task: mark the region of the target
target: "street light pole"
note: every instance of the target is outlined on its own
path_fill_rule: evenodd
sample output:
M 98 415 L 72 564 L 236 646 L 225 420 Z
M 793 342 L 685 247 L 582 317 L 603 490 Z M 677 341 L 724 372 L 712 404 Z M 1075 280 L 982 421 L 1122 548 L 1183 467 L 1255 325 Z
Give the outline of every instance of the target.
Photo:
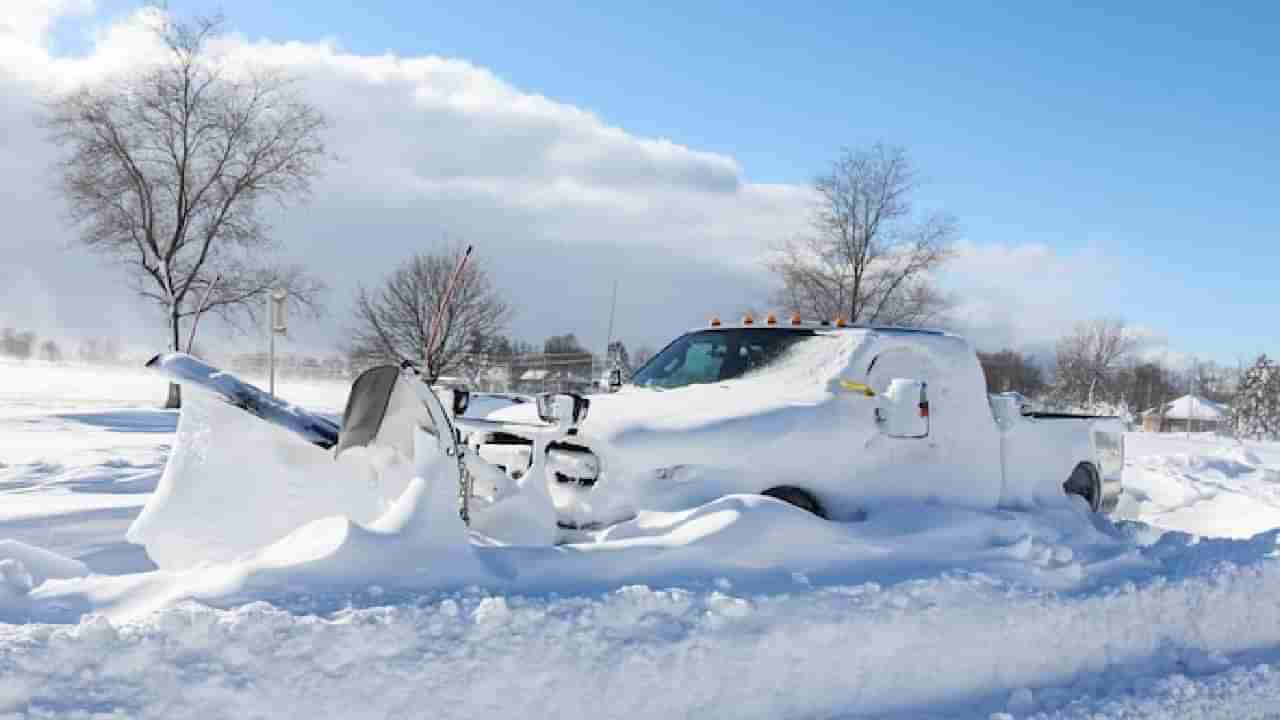
M 269 296 L 267 312 L 269 343 L 269 393 L 273 398 L 275 395 L 275 338 L 277 334 L 284 335 L 287 331 L 287 292 L 282 289 L 272 290 Z

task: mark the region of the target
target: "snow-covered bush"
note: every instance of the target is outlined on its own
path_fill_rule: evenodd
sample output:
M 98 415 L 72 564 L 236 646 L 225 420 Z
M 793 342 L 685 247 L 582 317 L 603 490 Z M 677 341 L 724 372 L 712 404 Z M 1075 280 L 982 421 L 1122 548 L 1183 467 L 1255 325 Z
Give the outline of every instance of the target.
M 1262 440 L 1280 438 L 1280 370 L 1272 360 L 1263 353 L 1243 375 L 1234 398 L 1229 422 L 1233 432 L 1237 438 Z

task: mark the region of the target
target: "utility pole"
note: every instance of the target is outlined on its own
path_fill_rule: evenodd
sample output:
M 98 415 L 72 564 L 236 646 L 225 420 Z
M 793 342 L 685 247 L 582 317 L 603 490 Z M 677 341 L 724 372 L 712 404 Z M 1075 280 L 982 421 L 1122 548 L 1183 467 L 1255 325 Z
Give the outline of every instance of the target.
M 1187 422 L 1186 435 L 1187 439 L 1191 439 L 1192 427 L 1196 414 L 1196 397 L 1193 384 L 1192 392 L 1189 397 L 1189 410 Z
M 282 289 L 272 290 L 269 296 L 267 313 L 269 344 L 269 393 L 273 398 L 275 395 L 275 335 L 284 335 L 287 331 L 287 292 Z

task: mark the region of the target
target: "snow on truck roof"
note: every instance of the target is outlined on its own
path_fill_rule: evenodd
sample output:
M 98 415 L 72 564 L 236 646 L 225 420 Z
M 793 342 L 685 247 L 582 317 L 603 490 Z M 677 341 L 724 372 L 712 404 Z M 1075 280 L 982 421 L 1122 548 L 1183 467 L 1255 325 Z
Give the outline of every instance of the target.
M 946 331 L 935 329 L 880 325 L 846 324 L 842 320 L 830 321 L 799 321 L 794 319 L 783 322 L 771 314 L 764 319 L 758 320 L 749 315 L 735 323 L 722 322 L 718 317 L 713 317 L 708 325 L 691 328 L 685 332 L 697 332 L 710 330 L 759 329 L 792 330 L 803 329 L 833 331 L 849 330 L 928 335 L 935 336 L 948 335 Z

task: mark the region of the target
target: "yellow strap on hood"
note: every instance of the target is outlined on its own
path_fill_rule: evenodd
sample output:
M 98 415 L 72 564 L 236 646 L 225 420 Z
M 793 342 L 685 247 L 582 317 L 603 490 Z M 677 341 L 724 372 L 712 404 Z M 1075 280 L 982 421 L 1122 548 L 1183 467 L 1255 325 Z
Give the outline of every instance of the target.
M 874 397 L 876 393 L 867 385 L 862 383 L 841 379 L 840 384 L 841 388 L 848 391 L 860 393 L 868 397 Z

